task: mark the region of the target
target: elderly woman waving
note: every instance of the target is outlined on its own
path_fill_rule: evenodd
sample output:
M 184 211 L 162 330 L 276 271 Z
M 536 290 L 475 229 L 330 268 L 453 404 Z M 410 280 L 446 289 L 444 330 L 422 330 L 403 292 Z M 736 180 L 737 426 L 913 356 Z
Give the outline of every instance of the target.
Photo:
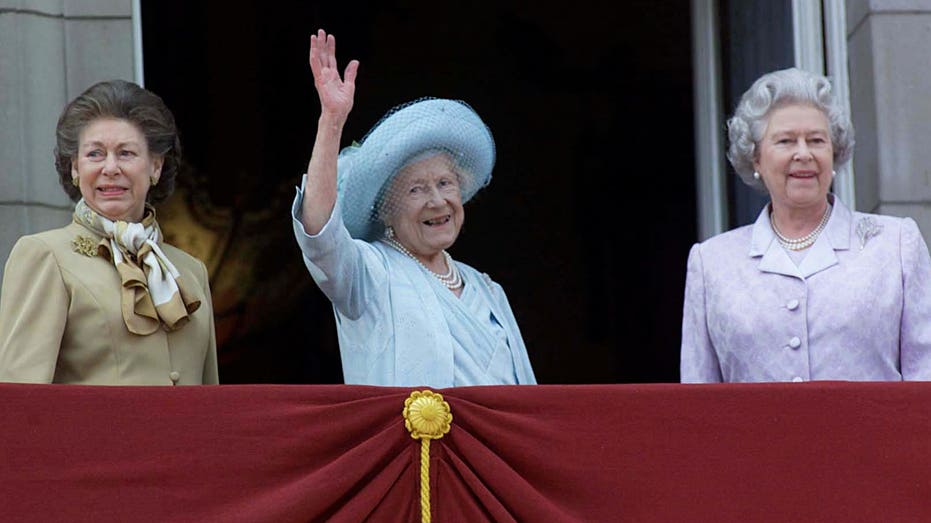
M 730 161 L 745 183 L 769 192 L 770 201 L 754 224 L 723 233 L 693 246 L 688 261 L 681 349 L 681 382 L 748 382 L 830 380 L 931 380 L 931 257 L 914 220 L 851 211 L 829 190 L 836 168 L 850 159 L 854 133 L 845 110 L 836 102 L 827 78 L 794 68 L 768 73 L 757 80 L 743 96 L 733 117 L 728 121 Z
M 334 306 L 345 382 L 356 384 L 447 387 L 471 385 L 536 383 L 521 334 L 502 287 L 468 265 L 453 260 L 447 252 L 457 238 L 465 216 L 463 205 L 490 180 L 496 149 L 489 129 L 465 102 L 441 99 L 421 99 L 392 109 L 364 137 L 361 143 L 339 150 L 343 127 L 353 104 L 358 61 L 350 61 L 341 80 L 337 69 L 334 37 L 321 30 L 311 37 L 310 64 L 321 106 L 315 143 L 307 172 L 292 208 L 295 235 L 309 272 Z

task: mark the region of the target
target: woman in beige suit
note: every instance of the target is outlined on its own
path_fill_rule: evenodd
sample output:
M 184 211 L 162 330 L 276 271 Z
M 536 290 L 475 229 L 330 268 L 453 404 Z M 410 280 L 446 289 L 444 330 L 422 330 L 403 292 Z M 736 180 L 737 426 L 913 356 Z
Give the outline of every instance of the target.
M 115 80 L 95 84 L 66 106 L 57 125 L 56 166 L 65 192 L 76 202 L 73 221 L 65 227 L 19 238 L 6 264 L 0 301 L 0 381 L 112 385 L 185 385 L 218 383 L 215 335 L 207 270 L 202 262 L 163 241 L 152 204 L 171 196 L 182 155 L 173 115 L 158 96 L 130 82 Z

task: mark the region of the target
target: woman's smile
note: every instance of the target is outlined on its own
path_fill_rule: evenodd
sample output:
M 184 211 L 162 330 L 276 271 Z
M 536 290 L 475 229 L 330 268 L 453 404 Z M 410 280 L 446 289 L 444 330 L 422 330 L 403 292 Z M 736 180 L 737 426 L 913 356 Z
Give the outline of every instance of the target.
M 428 219 L 422 222 L 424 224 L 431 227 L 440 226 L 447 224 L 451 219 L 451 214 L 447 214 L 436 218 Z

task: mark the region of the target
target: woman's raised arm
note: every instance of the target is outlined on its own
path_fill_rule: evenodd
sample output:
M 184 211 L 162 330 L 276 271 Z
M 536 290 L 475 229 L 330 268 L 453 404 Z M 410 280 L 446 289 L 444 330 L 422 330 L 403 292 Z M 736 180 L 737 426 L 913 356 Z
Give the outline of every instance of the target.
M 353 105 L 355 88 L 355 79 L 359 64 L 357 60 L 350 61 L 341 79 L 337 67 L 335 37 L 321 29 L 315 35 L 311 35 L 309 61 L 321 106 L 321 111 L 312 153 L 308 166 L 301 220 L 306 232 L 313 235 L 318 233 L 328 221 L 336 201 L 337 158 L 339 153 L 342 130 Z

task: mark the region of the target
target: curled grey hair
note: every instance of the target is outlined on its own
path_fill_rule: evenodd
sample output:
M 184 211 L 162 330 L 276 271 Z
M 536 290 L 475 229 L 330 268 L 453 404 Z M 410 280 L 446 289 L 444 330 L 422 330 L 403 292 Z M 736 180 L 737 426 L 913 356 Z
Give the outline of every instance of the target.
M 772 110 L 792 104 L 808 104 L 820 110 L 827 116 L 833 149 L 833 157 L 835 169 L 850 160 L 854 144 L 854 131 L 847 112 L 835 99 L 830 82 L 826 77 L 796 68 L 789 68 L 768 73 L 762 76 L 743 94 L 732 118 L 727 121 L 728 137 L 730 143 L 727 156 L 740 178 L 748 185 L 765 192 L 762 182 L 753 178 L 753 163 L 758 157 L 758 145 L 763 136 Z

